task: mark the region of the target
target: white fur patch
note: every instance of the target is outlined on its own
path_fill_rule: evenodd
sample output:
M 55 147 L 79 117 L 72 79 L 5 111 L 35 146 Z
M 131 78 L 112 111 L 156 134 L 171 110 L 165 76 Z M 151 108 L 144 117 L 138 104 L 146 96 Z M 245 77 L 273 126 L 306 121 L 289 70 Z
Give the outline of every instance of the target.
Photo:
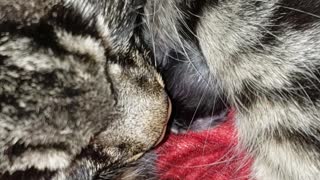
M 91 37 L 87 36 L 86 37 L 73 35 L 72 34 L 62 30 L 56 30 L 57 35 L 59 39 L 59 43 L 67 50 L 71 52 L 90 55 L 92 58 L 92 60 L 94 60 L 98 62 L 104 62 L 105 58 L 104 54 L 104 50 L 101 45 L 100 41 L 96 40 Z
M 25 169 L 33 167 L 40 170 L 46 170 L 44 169 L 55 170 L 62 169 L 68 167 L 71 161 L 71 156 L 64 152 L 52 150 L 48 149 L 49 150 L 39 151 L 28 151 L 22 154 L 19 158 L 15 159 L 12 166 L 11 167 L 10 171 L 15 172 L 13 171 L 25 170 Z

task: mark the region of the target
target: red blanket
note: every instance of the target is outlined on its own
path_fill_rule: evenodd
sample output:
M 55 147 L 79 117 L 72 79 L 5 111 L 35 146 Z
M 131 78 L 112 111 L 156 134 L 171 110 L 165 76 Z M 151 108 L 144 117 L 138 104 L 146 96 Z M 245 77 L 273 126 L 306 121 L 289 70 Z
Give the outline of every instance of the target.
M 158 147 L 157 151 L 158 157 L 157 168 L 161 175 L 161 180 L 173 180 L 177 179 L 190 180 L 228 180 L 237 179 L 244 180 L 248 178 L 251 162 L 244 153 L 240 153 L 234 149 L 237 143 L 236 133 L 233 124 L 233 113 L 229 113 L 227 121 L 209 130 L 200 132 L 190 132 L 186 134 L 181 134 L 177 135 L 171 134 L 165 143 Z

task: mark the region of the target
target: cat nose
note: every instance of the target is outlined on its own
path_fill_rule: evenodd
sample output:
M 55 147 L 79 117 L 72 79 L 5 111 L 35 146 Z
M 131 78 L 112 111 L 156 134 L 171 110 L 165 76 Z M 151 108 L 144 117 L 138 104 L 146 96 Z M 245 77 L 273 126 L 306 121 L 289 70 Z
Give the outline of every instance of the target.
M 167 115 L 167 119 L 164 125 L 164 127 L 162 131 L 162 134 L 159 139 L 156 143 L 155 146 L 156 146 L 161 143 L 163 139 L 165 136 L 168 122 L 171 116 L 172 110 L 172 104 L 170 99 L 168 96 L 168 106 Z

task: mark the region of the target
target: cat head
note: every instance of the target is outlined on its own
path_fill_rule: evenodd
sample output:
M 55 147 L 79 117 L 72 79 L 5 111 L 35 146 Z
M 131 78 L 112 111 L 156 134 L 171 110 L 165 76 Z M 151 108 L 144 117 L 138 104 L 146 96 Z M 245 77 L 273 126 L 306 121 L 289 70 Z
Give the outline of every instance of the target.
M 29 172 L 28 178 L 53 177 L 60 179 L 72 177 L 79 172 L 79 168 L 87 167 L 88 172 L 92 173 L 100 168 L 109 170 L 118 167 L 137 158 L 159 142 L 164 133 L 167 120 L 170 113 L 169 101 L 165 92 L 161 78 L 153 68 L 149 65 L 148 52 L 141 50 L 136 33 L 136 27 L 139 20 L 139 9 L 142 2 L 134 1 L 45 0 L 34 0 L 30 1 L 16 0 L 0 1 L 0 160 L 0 173 L 4 178 L 25 176 Z

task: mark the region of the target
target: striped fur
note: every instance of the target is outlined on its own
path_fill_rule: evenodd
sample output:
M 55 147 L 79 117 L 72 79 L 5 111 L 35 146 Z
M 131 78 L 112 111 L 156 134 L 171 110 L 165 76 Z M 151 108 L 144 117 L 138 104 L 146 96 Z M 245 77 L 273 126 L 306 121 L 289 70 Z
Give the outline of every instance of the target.
M 245 148 L 255 159 L 252 169 L 252 178 L 260 180 L 318 180 L 320 176 L 320 55 L 320 2 L 316 0 L 210 0 L 149 0 L 145 8 L 145 42 L 155 54 L 154 64 L 162 73 L 168 89 L 177 106 L 185 107 L 183 110 L 193 113 L 199 109 L 207 115 L 215 111 L 221 104 L 233 106 L 237 110 L 236 122 L 241 148 Z
M 146 63 L 147 51 L 141 51 L 136 40 L 136 25 L 139 20 L 139 11 L 142 2 L 135 1 L 43 0 L 0 0 L 0 179 L 90 179 L 97 178 L 102 174 L 112 174 L 120 167 L 136 159 L 153 146 L 158 141 L 164 130 L 168 114 L 168 100 L 164 91 L 161 78 L 153 68 Z

